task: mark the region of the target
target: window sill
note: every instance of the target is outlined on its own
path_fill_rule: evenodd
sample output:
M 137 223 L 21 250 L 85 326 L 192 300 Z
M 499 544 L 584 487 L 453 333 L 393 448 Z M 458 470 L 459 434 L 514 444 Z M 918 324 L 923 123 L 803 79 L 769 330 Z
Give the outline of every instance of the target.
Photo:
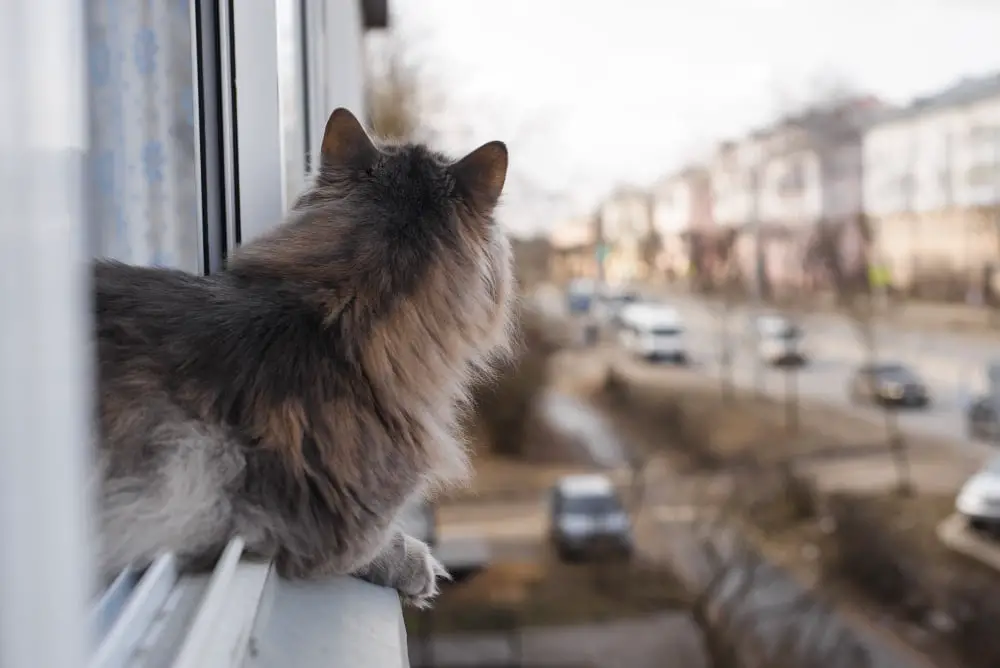
M 94 610 L 92 622 L 100 635 L 98 645 L 88 665 L 92 668 L 120 668 L 139 665 L 178 668 L 210 667 L 215 668 L 266 668 L 293 665 L 305 668 L 329 666 L 332 657 L 337 665 L 407 667 L 406 639 L 399 599 L 395 592 L 348 577 L 299 584 L 277 578 L 270 564 L 243 559 L 243 542 L 237 538 L 228 546 L 211 574 L 200 576 L 179 576 L 172 555 L 161 556 L 144 574 L 126 570 L 104 593 Z

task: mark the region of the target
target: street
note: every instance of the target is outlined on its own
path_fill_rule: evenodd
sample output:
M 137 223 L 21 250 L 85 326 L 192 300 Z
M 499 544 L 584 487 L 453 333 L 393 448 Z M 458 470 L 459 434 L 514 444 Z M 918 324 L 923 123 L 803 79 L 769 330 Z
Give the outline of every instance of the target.
M 878 360 L 901 362 L 913 368 L 923 379 L 930 391 L 933 405 L 924 410 L 900 412 L 900 425 L 908 430 L 952 440 L 977 455 L 989 452 L 986 444 L 969 441 L 964 413 L 970 401 L 986 390 L 986 367 L 989 362 L 1000 359 L 1000 343 L 949 332 L 907 329 L 894 324 L 880 323 L 877 328 Z M 835 407 L 851 408 L 874 418 L 880 414 L 875 407 L 853 407 L 846 391 L 852 371 L 864 361 L 865 353 L 857 328 L 843 315 L 825 313 L 800 316 L 805 332 L 804 347 L 811 360 L 798 372 L 798 390 L 802 398 L 825 403 Z M 688 295 L 674 295 L 659 300 L 680 310 L 686 329 L 685 341 L 693 366 L 710 377 L 720 378 L 723 343 L 722 311 L 719 305 Z M 777 398 L 784 396 L 784 371 L 757 366 L 754 348 L 748 343 L 750 312 L 747 306 L 735 306 L 729 313 L 729 333 L 733 342 L 732 377 L 737 387 L 750 389 L 760 386 L 764 394 Z M 558 290 L 548 287 L 535 294 L 535 303 L 546 312 L 566 316 L 565 300 Z

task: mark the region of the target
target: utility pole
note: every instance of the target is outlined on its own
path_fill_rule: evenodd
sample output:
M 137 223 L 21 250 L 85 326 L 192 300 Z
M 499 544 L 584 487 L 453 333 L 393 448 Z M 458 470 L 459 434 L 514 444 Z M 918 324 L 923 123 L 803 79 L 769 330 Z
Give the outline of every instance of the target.
M 763 275 L 764 269 L 762 235 L 760 209 L 761 174 L 764 161 L 764 152 L 758 145 L 753 152 L 752 163 L 749 174 L 750 202 L 749 221 L 753 242 L 753 293 L 752 306 L 755 316 L 760 315 L 763 308 Z M 753 332 L 754 358 L 754 382 L 755 390 L 759 395 L 764 393 L 764 368 L 759 349 L 758 333 L 755 326 L 751 331 Z

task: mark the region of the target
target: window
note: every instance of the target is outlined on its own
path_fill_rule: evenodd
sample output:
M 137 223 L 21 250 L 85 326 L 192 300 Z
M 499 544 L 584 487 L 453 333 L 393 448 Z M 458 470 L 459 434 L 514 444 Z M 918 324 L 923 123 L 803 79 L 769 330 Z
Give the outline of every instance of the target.
M 804 161 L 800 158 L 794 158 L 787 161 L 783 171 L 779 179 L 778 186 L 779 193 L 786 196 L 799 194 L 804 188 L 805 184 Z
M 230 249 L 279 222 L 290 192 L 301 186 L 307 142 L 319 108 L 329 112 L 329 98 L 311 95 L 305 80 L 320 62 L 348 88 L 360 82 L 360 52 L 352 58 L 346 51 L 361 42 L 358 2 L 245 2 L 241 0 L 146 0 L 139 2 L 98 2 L 10 0 L 0 31 L 0 94 L 13 122 L 0 126 L 1 273 L 0 306 L 6 317 L 0 335 L 0 473 L 0 506 L 19 513 L 0 513 L 0 610 L 5 615 L 0 663 L 13 666 L 123 665 L 151 626 L 122 628 L 122 621 L 153 623 L 168 597 L 186 614 L 198 610 L 187 636 L 159 633 L 154 641 L 180 657 L 178 663 L 152 655 L 153 664 L 234 666 L 233 650 L 246 644 L 268 565 L 234 574 L 244 548 L 237 538 L 226 548 L 206 594 L 185 612 L 173 557 L 165 554 L 141 575 L 127 569 L 97 600 L 91 599 L 86 480 L 94 394 L 90 339 L 88 256 L 106 256 L 134 264 L 165 265 L 199 273 L 218 270 Z M 330 40 L 303 46 L 303 5 L 321 17 L 328 7 Z M 91 628 L 108 632 L 92 654 Z M 343 98 L 357 109 L 359 85 Z M 377 637 L 400 636 L 395 627 Z M 203 654 L 208 647 L 228 655 Z

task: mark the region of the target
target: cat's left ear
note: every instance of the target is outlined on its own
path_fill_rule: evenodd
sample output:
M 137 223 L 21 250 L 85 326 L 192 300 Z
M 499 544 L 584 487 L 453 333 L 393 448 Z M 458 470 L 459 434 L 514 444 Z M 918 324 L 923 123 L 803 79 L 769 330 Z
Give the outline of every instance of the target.
M 508 152 L 505 144 L 500 141 L 492 141 L 481 146 L 450 166 L 451 171 L 462 192 L 476 207 L 485 212 L 491 211 L 496 205 L 502 192 L 508 167 Z

